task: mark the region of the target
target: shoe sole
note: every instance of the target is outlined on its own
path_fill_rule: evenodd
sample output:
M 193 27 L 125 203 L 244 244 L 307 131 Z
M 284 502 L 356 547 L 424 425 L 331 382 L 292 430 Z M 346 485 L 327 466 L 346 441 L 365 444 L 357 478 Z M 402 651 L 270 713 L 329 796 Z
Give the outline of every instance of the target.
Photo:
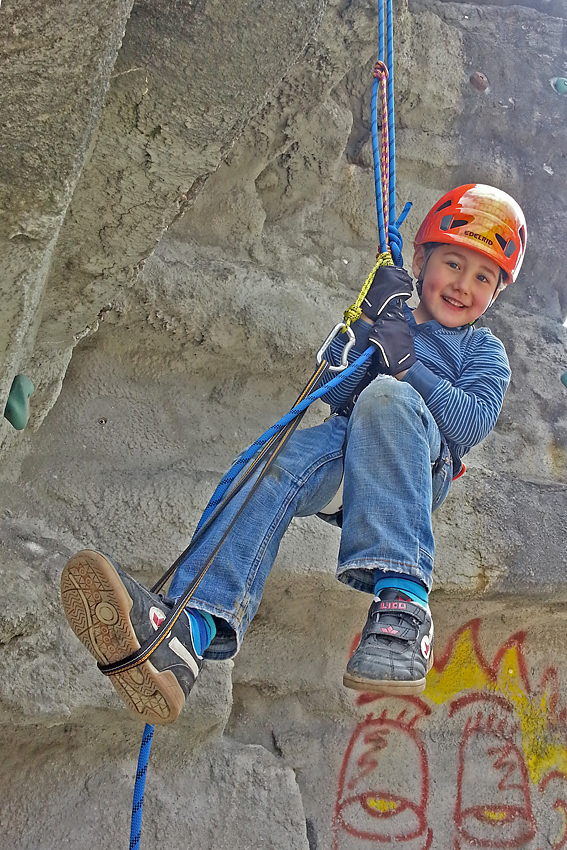
M 61 579 L 61 596 L 65 615 L 73 632 L 99 663 L 106 664 L 121 660 L 140 648 L 129 614 L 134 602 L 109 558 L 94 550 L 83 550 L 72 557 L 65 565 Z M 153 725 L 167 725 L 177 718 L 185 702 L 185 695 L 173 672 L 159 670 L 148 660 L 127 671 L 107 677 L 128 709 L 137 719 Z
M 375 693 L 394 696 L 413 696 L 418 695 L 424 692 L 426 685 L 426 678 L 424 677 L 415 681 L 393 680 L 373 680 L 367 679 L 345 672 L 343 676 L 343 685 L 350 689 L 371 693 Z M 427 671 L 428 673 L 433 665 L 433 653 L 431 653 L 428 665 Z

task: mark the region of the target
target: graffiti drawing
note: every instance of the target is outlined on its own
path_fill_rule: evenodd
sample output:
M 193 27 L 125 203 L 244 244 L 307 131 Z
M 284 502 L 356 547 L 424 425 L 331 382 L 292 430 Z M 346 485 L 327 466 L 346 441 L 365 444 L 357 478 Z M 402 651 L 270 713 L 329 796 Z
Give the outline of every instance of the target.
M 340 829 L 359 839 L 374 842 L 394 842 L 422 850 L 430 846 L 430 837 L 426 822 L 426 807 L 429 780 L 425 747 L 419 735 L 414 731 L 413 726 L 421 713 L 428 713 L 429 709 L 424 705 L 411 715 L 405 707 L 396 718 L 388 718 L 385 710 L 376 718 L 370 715 L 358 725 L 349 743 L 341 772 L 335 812 L 335 840 Z
M 422 697 L 385 698 L 375 694 L 358 694 L 357 705 L 372 709 L 356 726 L 347 745 L 339 774 L 332 829 L 332 850 L 368 850 L 391 843 L 409 850 L 426 850 L 437 845 L 462 850 L 472 847 L 505 850 L 510 848 L 567 850 L 567 709 L 560 704 L 559 676 L 555 667 L 546 667 L 531 683 L 525 656 L 526 632 L 516 632 L 500 646 L 491 662 L 486 659 L 480 643 L 481 620 L 472 620 L 453 633 L 429 674 L 427 687 Z M 450 794 L 437 799 L 453 801 L 447 811 L 431 810 L 432 758 L 436 756 L 435 743 L 427 733 L 437 714 L 450 744 L 448 767 L 445 750 L 443 775 L 432 780 L 452 783 Z
M 488 715 L 479 710 L 476 715 L 468 716 L 464 728 L 458 756 L 458 779 L 454 821 L 457 834 L 456 848 L 473 846 L 495 848 L 509 848 L 522 847 L 536 835 L 536 825 L 531 804 L 528 773 L 523 752 L 514 741 L 518 726 L 509 723 L 509 718 L 492 709 L 487 699 Z

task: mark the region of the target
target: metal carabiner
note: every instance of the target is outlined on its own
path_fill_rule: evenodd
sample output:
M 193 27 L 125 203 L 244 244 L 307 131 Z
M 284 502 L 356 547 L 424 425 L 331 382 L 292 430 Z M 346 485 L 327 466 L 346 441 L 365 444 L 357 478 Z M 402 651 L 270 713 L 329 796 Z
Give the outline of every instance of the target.
M 328 366 L 329 372 L 339 372 L 348 367 L 348 354 L 353 347 L 356 340 L 355 335 L 351 328 L 344 323 L 340 322 L 335 326 L 323 343 L 316 356 L 316 361 L 319 366 L 322 361 L 324 353 L 332 341 L 335 339 L 339 332 L 346 330 L 348 340 L 345 345 L 342 352 L 340 364 L 337 366 Z

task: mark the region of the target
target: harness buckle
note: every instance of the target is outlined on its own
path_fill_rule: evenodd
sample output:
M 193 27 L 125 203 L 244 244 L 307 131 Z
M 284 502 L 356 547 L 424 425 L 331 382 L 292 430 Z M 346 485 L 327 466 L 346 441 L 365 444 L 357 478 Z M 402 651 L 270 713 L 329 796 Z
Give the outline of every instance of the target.
M 328 366 L 329 372 L 340 372 L 348 367 L 348 355 L 355 343 L 355 335 L 351 328 L 342 322 L 336 325 L 325 340 L 317 353 L 316 358 L 317 365 L 320 365 L 323 359 L 323 355 L 326 350 L 333 340 L 337 337 L 339 332 L 347 331 L 348 341 L 346 342 L 342 352 L 340 364 L 337 366 Z

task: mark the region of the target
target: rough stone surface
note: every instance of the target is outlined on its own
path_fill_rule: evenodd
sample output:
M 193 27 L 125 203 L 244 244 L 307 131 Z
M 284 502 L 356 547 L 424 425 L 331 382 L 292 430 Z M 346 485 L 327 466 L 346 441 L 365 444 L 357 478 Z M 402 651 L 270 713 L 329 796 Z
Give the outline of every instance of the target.
M 0 395 L 5 396 L 17 371 L 35 383 L 29 428 L 19 434 L 0 423 L 0 649 L 1 845 L 11 850 L 125 846 L 140 731 L 65 623 L 58 598 L 59 575 L 68 555 L 85 544 L 108 550 L 140 580 L 152 583 L 186 545 L 210 494 L 233 457 L 286 411 L 312 371 L 314 351 L 354 298 L 373 264 L 377 238 L 370 130 L 370 93 L 377 50 L 376 5 L 371 0 L 219 3 L 214 0 L 43 4 L 5 0 L 0 9 L 3 126 L 0 213 L 3 309 L 0 314 Z M 437 550 L 432 608 L 436 625 L 436 658 L 423 699 L 378 700 L 344 690 L 341 675 L 370 600 L 333 579 L 340 532 L 314 518 L 295 521 L 285 538 L 260 609 L 235 662 L 208 663 L 178 723 L 156 733 L 148 776 L 142 847 L 163 842 L 231 850 L 263 847 L 318 850 L 359 850 L 393 842 L 412 850 L 469 846 L 535 848 L 564 846 L 567 803 L 567 680 L 564 666 L 567 418 L 561 375 L 567 366 L 567 296 L 561 240 L 567 226 L 567 100 L 549 82 L 567 73 L 565 0 L 518 5 L 410 0 L 395 7 L 396 61 L 397 203 L 415 202 L 402 231 L 409 261 L 413 234 L 430 204 L 450 186 L 474 180 L 497 183 L 518 198 L 527 215 L 530 243 L 521 276 L 483 320 L 506 344 L 514 376 L 497 428 L 467 459 L 468 470 L 435 518 Z M 328 408 L 312 408 L 306 423 L 321 421 Z
M 31 363 L 24 365 L 35 373 L 38 387 L 34 417 L 38 423 L 56 398 L 75 343 L 98 327 L 100 311 L 126 298 L 143 261 L 152 252 L 165 229 L 187 206 L 283 74 L 302 50 L 324 7 L 323 0 L 283 6 L 275 2 L 202 3 L 186 5 L 166 0 L 149 0 L 134 5 L 114 69 L 101 118 L 65 220 L 43 286 L 43 306 Z
M 14 375 L 33 351 L 35 333 L 40 317 L 40 303 L 49 266 L 73 192 L 84 165 L 90 140 L 100 117 L 103 101 L 127 19 L 132 6 L 131 0 L 110 0 L 96 4 L 78 1 L 64 6 L 56 2 L 34 3 L 27 0 L 19 4 L 8 0 L 0 12 L 2 88 L 2 124 L 0 192 L 0 249 L 2 253 L 2 279 L 0 292 L 3 306 L 0 322 L 0 395 L 5 399 Z
M 71 723 L 49 729 L 35 729 L 11 740 L 11 756 L 3 759 L 4 769 L 0 787 L 3 799 L 1 822 L 4 846 L 32 850 L 39 848 L 83 848 L 105 844 L 113 847 L 128 846 L 130 829 L 129 812 L 136 769 L 136 749 L 140 737 L 138 725 L 128 727 L 113 714 L 82 717 L 83 723 Z M 263 846 L 285 850 L 308 850 L 303 804 L 293 772 L 259 745 L 244 745 L 232 740 L 213 740 L 200 747 L 180 729 L 173 734 L 164 733 L 153 747 L 144 810 L 143 842 L 147 846 L 164 843 L 179 844 L 181 839 L 204 847 L 229 846 L 222 837 L 230 835 L 230 846 L 240 850 Z M 202 784 L 207 783 L 209 812 L 203 816 Z M 101 739 L 105 750 L 101 759 Z

